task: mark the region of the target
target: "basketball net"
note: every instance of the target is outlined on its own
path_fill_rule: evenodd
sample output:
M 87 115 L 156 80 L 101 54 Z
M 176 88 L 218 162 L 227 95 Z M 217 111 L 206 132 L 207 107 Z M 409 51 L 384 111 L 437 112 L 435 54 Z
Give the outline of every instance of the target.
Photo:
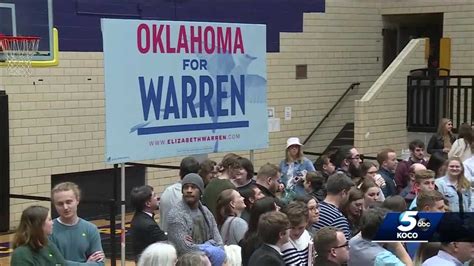
M 22 76 L 26 77 L 31 75 L 31 61 L 34 54 L 38 51 L 39 43 L 40 38 L 31 36 L 4 36 L 0 35 L 0 52 L 3 52 L 4 57 L 7 67 L 9 75 Z

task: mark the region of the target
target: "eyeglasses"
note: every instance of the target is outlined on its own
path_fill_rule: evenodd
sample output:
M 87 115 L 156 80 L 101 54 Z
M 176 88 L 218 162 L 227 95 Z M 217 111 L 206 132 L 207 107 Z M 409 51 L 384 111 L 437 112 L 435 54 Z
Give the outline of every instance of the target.
M 364 155 L 362 154 L 358 154 L 353 157 L 349 157 L 348 159 L 357 160 L 364 160 Z
M 339 246 L 333 247 L 334 249 L 341 248 L 349 247 L 349 241 L 346 241 L 344 244 Z

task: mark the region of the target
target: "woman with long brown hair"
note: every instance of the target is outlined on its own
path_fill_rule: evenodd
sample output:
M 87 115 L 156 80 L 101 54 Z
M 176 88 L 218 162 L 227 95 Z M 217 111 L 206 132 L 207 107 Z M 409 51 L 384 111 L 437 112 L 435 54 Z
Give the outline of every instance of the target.
M 446 118 L 442 118 L 439 123 L 437 133 L 432 136 L 428 144 L 427 148 L 427 152 L 432 155 L 436 153 L 442 154 L 446 159 L 448 154 L 456 138 L 455 137 L 452 132 L 453 125 L 452 120 Z
M 385 200 L 385 197 L 382 190 L 386 185 L 384 178 L 378 173 L 378 168 L 376 164 L 372 162 L 368 161 L 364 161 L 364 162 L 360 164 L 360 166 L 361 176 L 365 179 L 367 178 L 373 180 L 380 190 L 380 193 L 378 198 L 377 201 L 382 202 Z
M 42 265 L 65 265 L 65 261 L 62 255 L 54 244 L 48 241 L 48 237 L 52 232 L 53 223 L 49 213 L 49 209 L 41 206 L 30 206 L 24 210 L 21 216 L 20 223 L 14 237 L 13 244 L 13 252 L 11 261 L 11 265 L 15 266 Z
M 372 179 L 368 178 L 363 178 L 357 187 L 359 189 L 360 189 L 363 194 L 364 202 L 364 210 L 368 209 L 370 207 L 374 206 L 378 200 L 378 199 L 382 193 L 381 194 L 380 189 Z
M 473 133 L 471 125 L 467 124 L 468 123 L 463 123 L 459 128 L 459 133 L 458 138 L 453 144 L 451 149 L 448 154 L 448 158 L 455 157 L 460 157 L 463 162 L 468 159 L 471 158 L 472 153 L 471 151 L 471 147 L 473 139 Z
M 347 219 L 353 236 L 357 235 L 360 231 L 360 219 L 362 216 L 364 209 L 364 193 L 356 187 L 352 187 L 349 191 L 349 197 L 345 204 L 341 205 L 341 211 Z
M 221 192 L 217 200 L 216 211 L 216 222 L 219 229 L 225 245 L 238 244 L 243 238 L 248 228 L 248 224 L 244 219 L 240 218 L 241 213 L 244 211 L 246 206 L 244 202 L 244 198 L 240 195 L 238 191 L 234 189 L 227 189 Z

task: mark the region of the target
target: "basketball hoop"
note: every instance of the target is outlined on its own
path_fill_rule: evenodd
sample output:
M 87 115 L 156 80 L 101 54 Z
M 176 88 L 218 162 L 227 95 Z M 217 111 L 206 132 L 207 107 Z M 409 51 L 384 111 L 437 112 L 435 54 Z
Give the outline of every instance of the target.
M 8 36 L 0 35 L 0 52 L 3 52 L 9 74 L 13 75 L 26 76 L 31 76 L 31 61 L 33 56 L 38 50 L 40 38 L 35 36 Z

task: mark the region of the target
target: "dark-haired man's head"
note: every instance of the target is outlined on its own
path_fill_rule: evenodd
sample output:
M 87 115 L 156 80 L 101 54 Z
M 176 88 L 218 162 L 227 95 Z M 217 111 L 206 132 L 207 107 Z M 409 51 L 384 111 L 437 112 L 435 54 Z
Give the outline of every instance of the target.
M 250 210 L 256 201 L 260 199 L 265 197 L 265 196 L 262 192 L 256 185 L 252 184 L 240 190 L 240 194 L 244 197 L 244 200 L 246 207 L 247 210 Z
M 158 208 L 158 199 L 157 194 L 153 191 L 153 187 L 152 187 L 148 185 L 143 185 L 145 186 L 135 187 L 133 188 L 130 195 L 130 200 L 131 204 L 135 209 L 137 211 L 144 211 L 152 213 L 152 212 Z
M 412 141 L 409 144 L 409 148 L 411 155 L 410 154 L 412 161 L 417 162 L 418 162 L 424 159 L 424 154 L 425 144 L 420 140 L 417 139 Z
M 349 196 L 349 190 L 355 185 L 353 181 L 346 174 L 342 173 L 335 173 L 328 178 L 326 185 L 326 190 L 327 192 L 326 201 L 329 197 L 331 201 L 339 206 L 343 204 L 348 200 Z
M 315 168 L 316 169 L 327 176 L 331 175 L 335 172 L 336 168 L 335 164 L 332 162 L 330 156 L 333 154 L 324 154 L 318 158 L 314 164 Z
M 238 157 L 237 160 L 240 167 L 235 169 L 234 168 L 234 173 L 230 176 L 231 180 L 232 183 L 237 187 L 245 186 L 246 185 L 250 183 L 254 173 L 254 168 L 252 163 L 249 159 L 242 157 Z
M 331 156 L 331 160 L 335 165 L 339 169 L 345 172 L 354 177 L 360 176 L 360 165 L 362 161 L 361 155 L 356 148 L 352 146 L 346 145 L 347 146 L 342 146 Z
M 321 172 L 317 171 L 315 172 L 308 172 L 306 175 L 304 182 L 304 187 L 306 192 L 311 193 L 323 189 L 326 182 L 326 178 L 323 176 Z
M 198 173 L 200 169 L 200 165 L 198 161 L 193 157 L 186 157 L 184 158 L 183 158 L 180 164 L 180 168 L 179 173 L 180 179 L 181 179 L 185 178 L 183 177 L 190 173 Z

